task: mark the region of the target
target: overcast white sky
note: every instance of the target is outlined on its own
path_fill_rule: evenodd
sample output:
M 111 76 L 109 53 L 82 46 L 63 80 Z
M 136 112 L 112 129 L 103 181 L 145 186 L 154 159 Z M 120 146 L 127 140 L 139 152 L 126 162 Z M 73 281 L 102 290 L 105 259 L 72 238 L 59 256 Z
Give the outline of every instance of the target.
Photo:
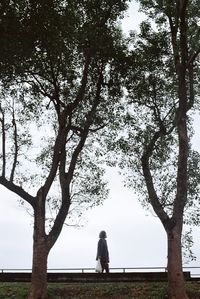
M 100 230 L 106 230 L 108 236 L 107 240 L 110 254 L 110 267 L 165 267 L 167 262 L 166 255 L 166 236 L 163 228 L 159 220 L 155 217 L 143 210 L 133 192 L 123 187 L 122 179 L 117 173 L 116 169 L 109 168 L 107 172 L 107 177 L 109 180 L 110 193 L 108 198 L 101 207 L 97 207 L 89 211 L 85 216 L 84 227 L 80 228 L 65 227 L 49 256 L 48 268 L 70 268 L 95 267 L 96 261 L 95 261 L 98 238 Z M 16 196 L 1 186 L 0 187 L 0 197 L 1 201 L 0 218 L 0 269 L 17 268 L 31 268 L 32 262 L 32 219 L 23 208 L 19 206 Z M 123 23 L 125 30 L 134 29 L 141 20 L 135 10 L 136 6 L 132 2 L 130 13 L 131 17 L 126 19 Z M 200 266 L 200 255 L 199 251 L 200 243 L 200 228 L 194 228 L 194 252 L 197 256 L 197 261 L 189 265 Z M 196 134 L 195 141 L 196 146 L 200 149 L 200 139 Z M 198 121 L 196 121 L 196 127 L 198 127 Z

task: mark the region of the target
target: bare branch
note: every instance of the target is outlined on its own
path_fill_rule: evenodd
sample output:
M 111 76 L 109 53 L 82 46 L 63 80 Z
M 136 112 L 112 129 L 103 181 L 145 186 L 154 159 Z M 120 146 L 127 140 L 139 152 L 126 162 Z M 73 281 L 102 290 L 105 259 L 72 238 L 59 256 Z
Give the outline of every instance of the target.
M 109 123 L 105 123 L 107 124 L 101 124 L 103 125 L 96 127 L 98 128 L 93 129 L 89 129 L 90 132 L 94 133 L 106 127 Z
M 0 177 L 0 184 L 4 186 L 8 189 L 16 194 L 22 198 L 27 202 L 34 208 L 35 204 L 35 197 L 32 196 L 23 189 L 22 187 L 18 186 L 12 182 L 8 181 L 5 177 L 1 176 Z
M 84 97 L 85 93 L 86 85 L 87 85 L 89 69 L 91 58 L 91 57 L 89 54 L 86 58 L 85 65 L 84 64 L 83 74 L 79 90 L 75 100 L 72 104 L 72 107 L 71 108 L 73 109 L 77 107 L 78 103 L 82 101 Z
M 154 149 L 155 145 L 155 144 L 160 137 L 161 136 L 161 132 L 159 131 L 157 132 L 155 132 L 155 133 L 148 145 L 144 151 L 141 159 L 143 172 L 147 188 L 150 201 L 153 208 L 155 212 L 156 213 L 166 229 L 167 227 L 168 222 L 169 224 L 170 219 L 166 212 L 164 211 L 163 207 L 160 202 L 158 196 L 154 187 L 153 179 L 151 173 L 150 167 L 150 163 L 149 161 Z
M 79 155 L 82 150 L 89 132 L 89 128 L 92 123 L 95 112 L 100 100 L 101 89 L 103 82 L 103 68 L 102 64 L 99 70 L 99 74 L 96 86 L 96 95 L 92 106 L 87 115 L 84 127 L 82 133 L 81 131 L 80 139 L 72 155 L 71 161 L 67 173 L 65 173 L 66 159 L 65 142 L 63 145 L 60 163 L 59 173 L 60 177 L 60 184 L 62 192 L 62 203 L 59 211 L 54 222 L 54 224 L 49 235 L 48 241 L 50 248 L 54 244 L 62 228 L 63 222 L 64 224 L 66 214 L 69 210 L 71 199 L 69 187 L 72 180 L 75 168 Z M 86 73 L 84 79 L 87 79 L 87 75 L 88 69 L 85 69 Z M 78 101 L 83 98 L 82 96 L 76 100 Z M 83 83 L 86 84 L 86 82 Z
M 200 47 L 196 52 L 191 55 L 187 63 L 187 68 L 191 67 L 190 66 L 190 64 L 191 66 L 199 54 L 200 52 Z
M 49 174 L 43 187 L 44 197 L 46 196 L 54 180 L 60 162 L 61 154 L 62 150 L 65 145 L 66 137 L 70 129 L 69 126 L 67 127 L 60 127 L 58 133 L 55 143 L 54 147 L 54 151 L 53 155 L 51 168 Z
M 2 153 L 3 157 L 2 158 L 3 162 L 2 169 L 2 176 L 5 177 L 6 173 L 5 174 L 6 170 L 6 147 L 5 142 L 6 138 L 5 127 L 5 114 L 2 108 L 1 103 L 0 105 L 0 111 L 2 115 L 1 121 L 2 127 Z
M 74 171 L 77 159 L 82 149 L 89 131 L 90 126 L 92 123 L 95 112 L 100 100 L 101 89 L 103 81 L 103 76 L 102 72 L 103 70 L 103 66 L 102 65 L 99 71 L 99 77 L 97 83 L 97 87 L 96 94 L 93 105 L 91 109 L 88 113 L 85 124 L 83 132 L 82 132 L 80 141 L 75 150 L 72 156 L 71 162 L 69 168 L 67 175 L 68 179 L 68 182 L 70 182 L 73 176 Z
M 13 182 L 15 170 L 16 169 L 18 153 L 18 146 L 17 131 L 17 127 L 15 119 L 14 101 L 13 100 L 12 117 L 12 122 L 14 130 L 13 134 L 14 136 L 13 135 L 14 143 L 14 158 L 11 172 L 10 177 L 10 181 Z

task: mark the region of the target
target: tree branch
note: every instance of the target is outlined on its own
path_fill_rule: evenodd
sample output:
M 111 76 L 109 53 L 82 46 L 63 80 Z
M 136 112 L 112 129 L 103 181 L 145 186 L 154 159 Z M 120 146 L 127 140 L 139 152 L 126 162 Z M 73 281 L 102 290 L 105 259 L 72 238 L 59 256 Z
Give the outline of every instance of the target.
M 18 186 L 12 182 L 8 181 L 5 177 L 1 176 L 0 177 L 0 184 L 4 186 L 8 189 L 16 194 L 20 197 L 24 199 L 27 202 L 34 208 L 35 206 L 35 197 L 32 196 L 28 193 L 21 187 Z
M 1 121 L 2 127 L 2 157 L 3 155 L 2 159 L 3 161 L 2 170 L 2 177 L 5 177 L 6 173 L 6 148 L 5 141 L 6 137 L 5 128 L 5 115 L 1 105 L 1 102 L 0 104 L 0 111 L 2 115 L 2 117 L 0 121 Z
M 170 219 L 166 212 L 165 212 L 163 207 L 160 202 L 158 196 L 154 187 L 153 179 L 151 174 L 149 162 L 151 155 L 152 155 L 155 144 L 160 137 L 162 132 L 158 131 L 156 131 L 153 137 L 144 151 L 141 160 L 143 173 L 145 180 L 149 197 L 152 206 L 155 212 L 163 224 L 165 228 L 166 229 L 167 229 L 170 222 Z
M 61 156 L 60 165 L 60 169 L 59 173 L 60 177 L 60 182 L 62 193 L 62 202 L 61 207 L 57 215 L 52 228 L 49 234 L 48 239 L 49 249 L 54 244 L 61 230 L 70 206 L 71 200 L 70 192 L 69 187 L 73 177 L 74 172 L 77 162 L 79 155 L 82 150 L 88 135 L 89 129 L 94 117 L 95 112 L 100 100 L 101 89 L 103 82 L 103 66 L 101 66 L 99 72 L 98 80 L 96 87 L 96 95 L 92 106 L 90 110 L 87 115 L 85 123 L 83 130 L 80 135 L 80 139 L 72 155 L 70 163 L 68 168 L 68 172 L 65 174 L 66 159 L 66 155 L 65 144 L 63 144 L 62 152 Z
M 187 68 L 189 68 L 192 63 L 193 65 L 193 63 L 198 55 L 199 55 L 200 51 L 200 47 L 196 52 L 191 55 L 187 63 Z
M 17 131 L 17 127 L 15 119 L 14 102 L 13 104 L 12 121 L 13 126 L 14 130 L 14 137 L 13 135 L 14 141 L 14 158 L 11 172 L 10 177 L 10 181 L 13 182 L 15 171 L 17 163 L 18 152 L 18 148 Z
M 87 85 L 89 69 L 91 58 L 90 54 L 88 54 L 88 56 L 86 58 L 85 64 L 84 66 L 82 78 L 79 90 L 75 100 L 72 104 L 71 102 L 71 108 L 74 109 L 76 108 L 79 103 L 83 100 L 85 93 L 86 85 Z
M 67 127 L 63 126 L 65 127 L 60 127 L 58 133 L 55 143 L 54 147 L 54 151 L 53 156 L 51 168 L 49 174 L 43 187 L 43 191 L 44 197 L 45 198 L 55 178 L 58 168 L 60 161 L 61 155 L 63 148 L 65 145 L 66 137 L 70 129 L 71 128 Z

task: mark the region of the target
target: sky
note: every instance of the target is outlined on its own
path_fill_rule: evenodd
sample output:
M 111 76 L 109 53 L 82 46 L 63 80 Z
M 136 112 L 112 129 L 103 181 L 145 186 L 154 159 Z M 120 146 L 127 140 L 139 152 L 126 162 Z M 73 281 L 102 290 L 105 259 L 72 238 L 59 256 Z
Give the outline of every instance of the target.
M 167 241 L 165 232 L 158 218 L 143 209 L 133 191 L 126 189 L 123 184 L 123 179 L 118 173 L 116 168 L 107 168 L 106 178 L 109 182 L 110 192 L 108 198 L 103 205 L 92 209 L 85 214 L 82 220 L 83 226 L 79 228 L 64 226 L 59 238 L 49 254 L 48 265 L 48 269 L 85 268 L 94 268 L 96 264 L 96 252 L 99 232 L 104 229 L 107 233 L 107 239 L 110 256 L 110 268 L 141 267 L 166 267 L 167 261 Z M 0 218 L 0 269 L 31 269 L 32 263 L 32 249 L 33 221 L 31 217 L 20 205 L 15 195 L 0 185 L 0 197 L 1 201 Z M 138 24 L 144 16 L 138 15 L 136 3 L 132 2 L 129 12 L 122 24 L 126 33 L 132 29 L 137 29 Z M 190 263 L 190 266 L 200 266 L 200 228 L 194 228 L 193 231 L 194 244 L 193 251 L 197 258 L 196 262 Z M 200 149 L 200 139 L 196 133 L 194 140 L 195 147 Z M 199 119 L 195 118 L 195 127 L 199 126 Z

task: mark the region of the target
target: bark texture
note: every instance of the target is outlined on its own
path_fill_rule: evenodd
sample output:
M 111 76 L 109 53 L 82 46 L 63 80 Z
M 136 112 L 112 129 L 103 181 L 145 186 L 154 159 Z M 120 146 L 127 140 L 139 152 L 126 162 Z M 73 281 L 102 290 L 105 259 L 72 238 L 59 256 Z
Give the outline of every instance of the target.
M 33 256 L 33 263 L 32 272 L 31 283 L 31 287 L 28 299 L 46 299 L 48 298 L 47 293 L 47 262 L 48 254 L 45 242 L 43 238 L 38 238 L 38 239 L 35 243 L 34 241 Z
M 49 251 L 48 246 L 47 240 L 47 236 L 45 232 L 45 198 L 44 193 L 42 187 L 37 194 L 37 203 L 34 210 L 34 223 L 33 246 L 33 251 L 32 270 L 31 283 L 31 287 L 28 299 L 47 299 L 47 260 Z
M 180 230 L 177 225 L 172 230 L 167 233 L 168 243 L 168 293 L 169 299 L 189 299 L 186 293 L 185 286 L 185 282 L 182 269 L 182 257 L 181 238 L 181 234 Z

